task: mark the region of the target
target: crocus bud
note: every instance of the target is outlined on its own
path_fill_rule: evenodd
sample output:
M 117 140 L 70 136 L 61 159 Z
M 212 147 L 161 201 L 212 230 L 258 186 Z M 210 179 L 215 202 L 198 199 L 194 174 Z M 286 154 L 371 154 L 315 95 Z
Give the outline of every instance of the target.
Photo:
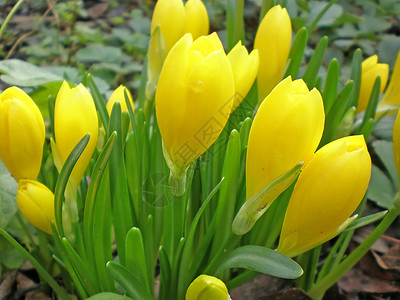
M 361 84 L 360 88 L 360 92 L 357 109 L 356 113 L 363 111 L 367 108 L 369 100 L 376 79 L 379 75 L 381 80 L 380 93 L 385 89 L 388 78 L 389 70 L 389 65 L 385 64 L 378 63 L 378 55 L 373 55 L 363 61 L 362 66 Z
M 329 240 L 345 229 L 352 219 L 350 217 L 361 201 L 367 189 L 371 172 L 371 161 L 363 135 L 342 138 L 329 143 L 317 151 L 314 156 L 304 168 L 297 181 L 286 212 L 277 251 L 290 257 L 296 256 Z
M 228 57 L 231 63 L 233 73 L 235 82 L 235 97 L 232 108 L 232 112 L 239 105 L 247 94 L 251 87 L 256 77 L 258 71 L 259 63 L 259 59 L 258 50 L 254 49 L 249 56 L 247 49 L 242 44 L 240 40 L 233 49 L 229 52 Z
M 280 4 L 271 8 L 264 17 L 257 31 L 254 44 L 254 48 L 259 50 L 259 56 L 260 64 L 257 77 L 258 91 L 258 97 L 260 103 L 281 79 L 283 74 L 290 51 L 292 34 L 291 23 L 290 18 L 285 8 L 281 8 Z
M 395 165 L 397 169 L 397 172 L 400 178 L 400 114 L 398 111 L 396 119 L 394 123 L 393 130 L 393 149 Z
M 276 86 L 260 106 L 252 124 L 249 135 L 247 152 L 246 175 L 247 200 L 264 186 L 302 161 L 306 163 L 310 160 L 318 146 L 323 132 L 325 116 L 322 98 L 318 90 L 314 88 L 310 92 L 302 79 L 292 81 L 290 76 Z
M 159 25 L 163 36 L 167 53 L 177 41 L 181 38 L 184 33 L 185 23 L 185 9 L 182 0 L 158 0 L 155 6 L 152 18 L 151 27 L 151 33 L 153 32 L 157 25 Z
M 164 146 L 164 155 L 174 177 L 182 178 L 190 164 L 210 147 L 222 131 L 228 119 L 232 107 L 234 91 L 234 79 L 230 63 L 223 49 L 222 44 L 216 33 L 207 36 L 203 36 L 193 42 L 190 34 L 186 34 L 171 50 L 167 56 L 161 72 L 155 98 L 156 116 Z
M 28 221 L 36 227 L 45 232 L 50 234 L 52 233 L 51 222 L 55 223 L 54 208 L 54 195 L 47 187 L 39 182 L 32 180 L 27 180 L 23 179 L 19 181 L 16 199 L 19 209 Z
M 22 179 L 36 179 L 39 173 L 41 166 L 43 147 L 45 139 L 45 128 L 43 118 L 38 108 L 31 98 L 23 91 L 16 87 L 10 87 L 1 93 L 0 98 L 0 156 L 5 165 L 14 178 L 18 181 Z
M 382 99 L 379 104 L 379 106 L 396 104 L 400 106 L 400 84 L 399 86 L 400 78 L 400 52 L 399 50 L 398 54 L 391 78 L 387 89 L 384 94 Z
M 215 277 L 207 275 L 200 275 L 190 284 L 187 290 L 186 295 L 186 300 L 229 300 L 230 298 L 227 288 L 224 283 L 219 279 Z
M 65 80 L 58 93 L 55 104 L 54 123 L 54 129 L 56 144 L 60 158 L 63 164 L 73 149 L 86 134 L 90 132 L 90 139 L 85 149 L 79 158 L 72 172 L 71 176 L 75 183 L 78 185 L 88 165 L 93 152 L 96 145 L 98 133 L 98 121 L 97 114 L 93 98 L 87 89 L 81 83 L 77 87 L 71 88 Z
M 191 33 L 194 39 L 202 35 L 207 35 L 209 31 L 209 21 L 206 8 L 201 0 L 188 0 L 184 6 L 182 0 L 158 0 L 154 9 L 151 25 L 151 34 L 159 24 L 165 44 L 166 52 L 167 54 L 174 44 L 186 33 Z
M 191 33 L 194 40 L 199 37 L 203 35 L 207 35 L 209 32 L 209 20 L 207 11 L 205 6 L 201 0 L 188 0 L 185 5 L 185 11 L 186 15 L 184 33 Z
M 134 106 L 132 96 L 128 89 L 125 86 L 121 85 L 116 89 L 115 89 L 108 100 L 106 107 L 109 115 L 111 115 L 111 113 L 113 106 L 116 101 L 119 101 L 121 106 L 121 111 L 127 111 L 128 109 L 125 99 L 125 90 L 127 93 L 127 95 L 132 108 L 134 111 Z

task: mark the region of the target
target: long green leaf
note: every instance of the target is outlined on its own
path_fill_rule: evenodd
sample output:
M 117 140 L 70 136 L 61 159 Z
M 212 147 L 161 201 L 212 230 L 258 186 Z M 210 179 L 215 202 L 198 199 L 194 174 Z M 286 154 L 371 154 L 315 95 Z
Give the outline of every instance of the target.
M 89 260 L 89 261 L 93 261 L 93 241 L 94 221 L 93 221 L 96 196 L 98 192 L 99 186 L 111 153 L 116 139 L 117 133 L 113 132 L 110 136 L 107 142 L 99 156 L 96 162 L 95 166 L 91 175 L 91 179 L 85 201 L 84 216 L 83 226 L 85 246 Z M 99 249 L 94 250 L 98 251 Z
M 191 224 L 185 245 L 183 250 L 180 267 L 179 268 L 178 293 L 178 298 L 183 297 L 183 293 L 185 292 L 188 285 L 193 279 L 194 273 L 188 268 L 190 260 L 192 254 L 193 244 L 197 227 L 199 223 L 200 218 L 208 204 L 216 193 L 220 188 L 224 179 L 223 177 L 220 182 L 214 188 L 203 203 L 199 210 L 197 212 Z M 206 254 L 205 252 L 197 251 L 196 255 L 201 255 L 205 256 Z M 166 251 L 163 249 L 164 253 Z M 168 258 L 166 257 L 164 260 Z
M 309 89 L 311 89 L 315 87 L 317 75 L 323 61 L 323 60 L 328 43 L 328 37 L 324 36 L 319 42 L 309 62 L 306 70 L 302 78 L 303 78 Z
M 358 101 L 360 93 L 361 81 L 362 67 L 361 69 L 362 59 L 362 53 L 360 49 L 357 49 L 354 53 L 352 63 L 352 67 L 351 71 L 350 78 L 354 83 L 354 88 L 353 93 L 351 99 L 347 108 L 349 108 L 353 106 L 356 107 L 358 106 Z
M 90 132 L 81 139 L 71 152 L 64 164 L 61 171 L 56 184 L 55 191 L 54 200 L 55 218 L 58 232 L 60 237 L 64 237 L 64 233 L 62 217 L 62 208 L 64 200 L 64 194 L 68 181 L 70 175 L 72 170 L 80 156 L 84 150 L 90 139 Z
M 171 267 L 169 259 L 164 247 L 160 245 L 159 252 L 160 274 L 159 298 L 159 300 L 168 300 L 168 292 L 170 288 L 171 276 Z
M 328 68 L 325 83 L 324 89 L 322 93 L 322 97 L 324 102 L 324 106 L 326 115 L 328 114 L 336 98 L 337 94 L 339 75 L 339 64 L 336 58 L 335 58 L 331 60 L 331 61 Z
M 91 74 L 87 74 L 87 81 L 94 100 L 96 107 L 96 108 L 99 113 L 102 123 L 107 134 L 108 134 L 109 120 L 109 116 L 106 108 L 106 104 L 104 99 L 96 85 Z
M 364 226 L 368 225 L 379 220 L 384 217 L 387 213 L 388 212 L 386 209 L 385 211 L 379 212 L 365 217 L 359 218 L 353 221 L 344 231 L 348 231 L 357 229 Z
M 113 106 L 111 115 L 109 128 L 110 132 L 116 131 L 118 135 L 117 136 L 114 148 L 110 156 L 109 166 L 110 176 L 110 188 L 112 203 L 112 210 L 114 225 L 115 238 L 120 261 L 124 266 L 125 262 L 125 238 L 128 231 L 133 227 L 131 210 L 128 190 L 124 157 L 124 141 L 122 138 L 121 115 L 121 107 L 119 102 L 116 102 Z
M 107 269 L 116 281 L 126 290 L 128 294 L 132 299 L 149 300 L 155 300 L 155 298 L 148 292 L 143 284 L 139 281 L 135 275 L 134 275 L 124 267 L 116 262 L 111 261 L 107 263 Z
M 244 8 L 244 0 L 228 0 L 227 3 L 227 46 L 228 52 L 234 47 L 239 40 L 242 40 L 244 43 L 244 22 L 243 18 L 244 18 L 243 14 Z
M 301 65 L 302 60 L 305 48 L 307 43 L 308 37 L 307 29 L 303 26 L 297 33 L 290 51 L 289 56 L 289 64 L 287 68 L 283 77 L 284 78 L 285 78 L 290 75 L 291 76 L 293 80 L 297 78 L 298 72 Z
M 126 238 L 125 250 L 126 252 L 126 268 L 140 280 L 146 287 L 149 291 L 150 286 L 147 280 L 147 271 L 145 250 L 144 248 L 142 236 L 140 229 L 134 227 L 128 231 Z
M 220 265 L 215 274 L 217 274 L 225 270 L 233 268 L 243 268 L 278 277 L 288 279 L 293 279 L 297 278 L 303 274 L 303 270 L 294 260 L 275 251 L 264 247 L 248 245 L 236 249 L 231 252 Z

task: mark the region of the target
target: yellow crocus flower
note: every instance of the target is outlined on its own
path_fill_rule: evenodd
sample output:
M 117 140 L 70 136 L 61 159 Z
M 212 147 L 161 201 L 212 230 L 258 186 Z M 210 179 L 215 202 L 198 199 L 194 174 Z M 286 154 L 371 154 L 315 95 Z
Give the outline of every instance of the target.
M 230 63 L 223 49 L 222 44 L 216 33 L 206 36 L 202 36 L 193 42 L 191 34 L 187 34 L 172 48 L 165 61 L 161 72 L 155 98 L 156 117 L 164 145 L 164 152 L 168 164 L 174 177 L 179 178 L 183 177 L 189 165 L 212 145 L 223 129 L 229 117 L 231 111 L 235 89 L 234 84 L 234 79 Z
M 318 90 L 314 88 L 310 92 L 302 79 L 292 81 L 290 75 L 277 85 L 261 104 L 255 117 L 250 130 L 247 151 L 246 178 L 247 200 L 267 184 L 279 176 L 293 168 L 297 164 L 302 161 L 306 163 L 310 160 L 318 146 L 323 132 L 325 116 L 322 98 Z M 264 203 L 265 207 L 271 203 Z
M 23 179 L 19 181 L 16 199 L 19 209 L 28 221 L 36 227 L 45 232 L 50 234 L 52 233 L 51 222 L 55 223 L 54 202 L 54 194 L 47 187 L 39 182 L 32 180 L 27 180 Z
M 22 179 L 36 179 L 39 173 L 41 166 L 44 141 L 45 141 L 45 127 L 42 115 L 33 100 L 22 90 L 16 87 L 11 87 L 3 91 L 0 95 L 0 156 L 5 165 L 14 178 L 18 181 Z
M 98 132 L 98 121 L 97 114 L 93 98 L 87 89 L 81 83 L 77 87 L 71 88 L 65 80 L 59 91 L 56 99 L 54 117 L 54 130 L 57 149 L 63 164 L 73 149 L 86 134 L 90 132 L 90 139 L 85 149 L 78 160 L 72 172 L 71 176 L 75 184 L 79 184 L 80 181 L 89 163 L 97 142 Z
M 228 300 L 230 299 L 227 288 L 223 281 L 213 276 L 206 275 L 202 274 L 195 279 L 189 286 L 187 290 L 186 296 L 185 300 Z
M 242 44 L 240 40 L 236 45 L 228 54 L 228 59 L 230 60 L 234 77 L 235 83 L 235 97 L 234 102 L 232 108 L 232 112 L 240 104 L 249 91 L 256 77 L 258 71 L 259 63 L 259 58 L 258 51 L 259 50 L 255 49 L 249 54 L 246 48 Z
M 132 96 L 130 92 L 124 85 L 120 85 L 117 89 L 114 90 L 107 102 L 106 107 L 109 115 L 111 115 L 112 108 L 115 102 L 118 100 L 121 106 L 121 111 L 127 111 L 128 109 L 125 99 L 125 90 L 127 93 L 127 95 L 132 108 L 132 110 L 134 110 L 134 106 Z
M 379 75 L 381 80 L 380 93 L 385 89 L 388 78 L 389 70 L 389 66 L 386 64 L 378 63 L 378 55 L 373 55 L 363 61 L 362 66 L 361 84 L 360 89 L 360 93 L 356 113 L 363 111 L 367 108 L 369 99 L 376 79 Z
M 388 105 L 395 104 L 400 105 L 400 84 L 399 86 L 400 78 L 400 52 L 399 50 L 397 57 L 394 69 L 387 89 L 384 94 L 382 99 L 379 105 Z
M 291 21 L 286 9 L 281 7 L 280 4 L 271 8 L 264 17 L 257 31 L 254 44 L 254 48 L 259 50 L 259 56 L 260 64 L 257 77 L 258 94 L 259 104 L 281 80 L 286 65 L 290 50 L 292 35 Z
M 338 139 L 326 145 L 317 151 L 314 156 L 304 168 L 297 181 L 286 212 L 277 251 L 290 257 L 294 257 L 319 245 L 329 240 L 345 229 L 352 219 L 351 215 L 359 205 L 367 189 L 371 172 L 371 159 L 363 136 L 359 135 Z

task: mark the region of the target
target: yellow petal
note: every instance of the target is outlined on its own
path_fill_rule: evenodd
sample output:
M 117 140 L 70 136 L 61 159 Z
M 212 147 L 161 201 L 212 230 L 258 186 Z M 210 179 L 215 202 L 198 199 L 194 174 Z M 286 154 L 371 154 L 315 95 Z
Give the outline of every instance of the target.
M 281 79 L 289 54 L 291 45 L 292 33 L 290 18 L 285 8 L 281 8 L 280 4 L 271 8 L 264 17 L 257 31 L 254 44 L 254 48 L 259 50 L 259 61 L 260 66 L 257 75 L 258 93 L 259 102 L 261 102 Z
M 287 209 L 277 251 L 288 256 L 292 257 L 311 249 L 332 237 L 355 210 L 361 201 L 367 189 L 371 172 L 371 161 L 363 135 L 342 138 L 332 142 L 319 149 L 311 160 L 304 168 L 297 181 Z
M 45 232 L 50 234 L 52 233 L 51 222 L 55 223 L 54 208 L 54 195 L 45 185 L 33 180 L 20 180 L 18 187 L 16 199 L 19 208 L 21 212 L 31 224 Z
M 242 45 L 240 40 L 235 47 L 229 52 L 228 57 L 231 64 L 235 82 L 235 97 L 234 102 L 232 108 L 232 112 L 240 104 L 247 94 L 251 87 L 256 77 L 258 71 L 259 63 L 259 57 L 257 49 L 253 50 L 249 56 L 247 49 Z
M 185 21 L 185 9 L 182 0 L 158 0 L 154 9 L 151 25 L 151 34 L 158 24 L 160 25 L 161 31 L 163 35 L 165 43 L 166 50 L 167 54 L 174 44 L 181 38 L 184 33 Z
M 38 108 L 31 98 L 24 92 L 18 88 L 14 87 L 5 90 L 0 96 L 0 141 L 0 155 L 2 160 L 10 172 L 17 181 L 24 178 L 29 179 L 36 179 L 39 173 L 41 165 L 44 140 L 45 140 L 45 129 L 43 119 Z
M 121 107 L 121 111 L 127 111 L 128 109 L 125 99 L 125 91 L 127 92 L 128 98 L 132 108 L 134 111 L 134 106 L 132 96 L 130 92 L 125 86 L 121 85 L 116 89 L 114 91 L 108 100 L 106 107 L 109 115 L 111 115 L 112 108 L 115 102 L 119 100 Z
M 367 108 L 369 99 L 376 79 L 379 75 L 381 80 L 380 93 L 382 93 L 386 86 L 387 81 L 389 72 L 389 66 L 386 64 L 378 64 L 378 55 L 373 55 L 365 60 L 362 64 L 362 72 L 361 81 L 360 92 L 357 109 L 356 113 L 363 111 Z
M 56 142 L 60 155 L 64 162 L 78 142 L 88 133 L 90 133 L 90 139 L 88 144 L 78 160 L 72 172 L 72 177 L 76 183 L 79 183 L 88 165 L 97 142 L 98 130 L 98 120 L 95 105 L 92 97 L 88 90 L 81 84 L 76 87 L 71 89 L 66 81 L 61 85 L 55 104 L 54 129 Z
M 219 279 L 215 277 L 207 275 L 200 275 L 190 284 L 187 290 L 186 296 L 185 300 L 226 300 L 230 299 L 229 297 L 227 288 L 223 282 Z
M 185 7 L 186 18 L 185 19 L 185 26 L 184 33 L 191 33 L 194 39 L 195 39 L 203 35 L 207 35 L 209 31 L 209 21 L 208 14 L 206 8 L 201 0 L 190 0 L 186 2 Z
M 400 52 L 399 50 L 397 57 L 394 69 L 392 75 L 392 76 L 387 89 L 379 105 L 392 104 L 400 104 L 400 84 L 399 86 L 400 78 Z
M 160 75 L 156 96 L 156 115 L 166 152 L 181 176 L 188 166 L 200 155 L 206 151 L 219 135 L 226 123 L 232 106 L 234 91 L 234 81 L 231 66 L 221 46 L 218 36 L 214 34 L 207 37 L 201 37 L 192 44 L 191 35 L 185 35 L 173 48 L 167 57 Z
M 320 141 L 323 131 L 325 118 L 322 98 L 317 89 L 309 91 L 303 80 L 292 81 L 290 76 L 276 86 L 260 106 L 250 129 L 247 152 L 246 175 L 247 200 L 264 186 L 302 161 L 306 163 L 310 160 Z

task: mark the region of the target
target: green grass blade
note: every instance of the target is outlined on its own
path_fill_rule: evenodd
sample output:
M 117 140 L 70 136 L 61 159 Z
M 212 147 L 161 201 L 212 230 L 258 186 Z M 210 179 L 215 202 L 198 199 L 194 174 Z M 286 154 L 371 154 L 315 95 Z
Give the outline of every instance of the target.
M 91 74 L 87 74 L 87 81 L 92 95 L 95 103 L 96 108 L 99 113 L 101 121 L 107 134 L 108 134 L 109 120 L 109 116 L 106 107 L 106 103 L 104 99 L 96 85 Z
M 336 58 L 332 59 L 328 67 L 325 83 L 324 89 L 322 93 L 322 97 L 324 102 L 325 114 L 327 115 L 329 112 L 336 98 L 337 94 L 339 75 L 339 64 Z
M 319 42 L 309 62 L 306 70 L 303 76 L 302 77 L 309 89 L 311 89 L 316 86 L 315 85 L 318 73 L 319 70 L 323 61 L 323 60 L 328 43 L 328 37 L 324 36 Z

